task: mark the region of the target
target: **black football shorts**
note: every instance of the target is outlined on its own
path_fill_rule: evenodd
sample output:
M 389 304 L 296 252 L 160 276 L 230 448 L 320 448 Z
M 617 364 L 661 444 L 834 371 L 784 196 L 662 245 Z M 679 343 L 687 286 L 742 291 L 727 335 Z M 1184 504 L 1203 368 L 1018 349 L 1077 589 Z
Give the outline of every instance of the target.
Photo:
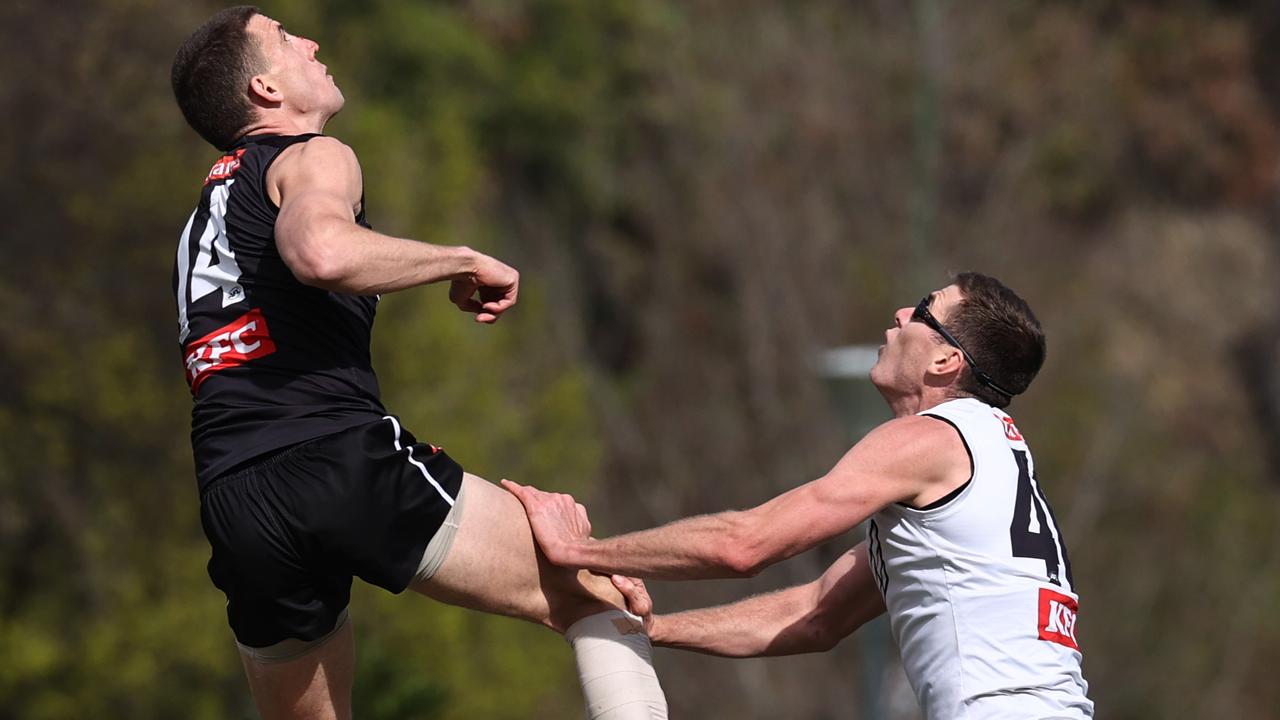
M 240 644 L 253 648 L 265 648 L 291 638 L 310 642 L 330 632 L 348 604 L 353 575 L 397 594 L 409 585 L 422 559 L 425 548 L 446 517 L 461 488 L 463 469 L 441 450 L 418 442 L 392 416 L 290 447 L 211 482 L 201 497 L 201 523 L 213 549 L 208 569 L 212 581 L 227 596 L 228 621 Z

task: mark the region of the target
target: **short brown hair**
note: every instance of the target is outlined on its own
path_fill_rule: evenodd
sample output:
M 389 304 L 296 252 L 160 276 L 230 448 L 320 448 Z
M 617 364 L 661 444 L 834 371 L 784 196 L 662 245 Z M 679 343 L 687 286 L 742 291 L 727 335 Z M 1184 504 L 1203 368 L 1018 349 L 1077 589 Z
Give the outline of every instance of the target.
M 209 143 L 221 150 L 229 149 L 254 120 L 255 110 L 247 95 L 249 82 L 265 63 L 257 43 L 247 32 L 248 21 L 260 11 L 254 6 L 236 6 L 219 11 L 189 37 L 177 51 L 172 68 L 171 83 L 178 104 L 189 125 Z
M 963 295 L 946 322 L 948 329 L 970 354 L 975 364 L 991 377 L 995 384 L 1016 395 L 1026 390 L 1042 366 L 1046 355 L 1046 343 L 1042 328 L 1026 301 L 996 279 L 979 273 L 967 272 L 955 276 L 954 283 Z M 1013 398 L 980 382 L 972 372 L 964 372 L 957 386 L 961 391 L 995 407 L 1005 408 Z

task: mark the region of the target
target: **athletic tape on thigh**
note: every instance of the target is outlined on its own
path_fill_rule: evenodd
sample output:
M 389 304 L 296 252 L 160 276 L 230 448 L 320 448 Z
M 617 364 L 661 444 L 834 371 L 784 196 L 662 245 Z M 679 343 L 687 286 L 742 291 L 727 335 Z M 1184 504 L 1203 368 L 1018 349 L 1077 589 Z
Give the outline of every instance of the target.
M 430 579 L 438 570 L 448 555 L 461 522 L 466 496 L 466 480 L 460 486 L 451 508 L 440 527 L 427 545 L 412 583 L 420 583 Z

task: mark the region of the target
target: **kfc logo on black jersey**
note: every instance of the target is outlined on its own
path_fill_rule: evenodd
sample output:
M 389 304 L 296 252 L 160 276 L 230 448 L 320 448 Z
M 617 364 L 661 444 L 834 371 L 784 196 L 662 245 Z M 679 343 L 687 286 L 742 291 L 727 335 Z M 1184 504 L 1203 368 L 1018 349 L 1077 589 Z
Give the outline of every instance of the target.
M 270 336 L 265 318 L 260 309 L 255 308 L 239 318 L 205 336 L 186 345 L 184 357 L 188 381 L 193 394 L 197 393 L 200 385 L 212 373 L 240 365 L 275 352 L 276 347 Z

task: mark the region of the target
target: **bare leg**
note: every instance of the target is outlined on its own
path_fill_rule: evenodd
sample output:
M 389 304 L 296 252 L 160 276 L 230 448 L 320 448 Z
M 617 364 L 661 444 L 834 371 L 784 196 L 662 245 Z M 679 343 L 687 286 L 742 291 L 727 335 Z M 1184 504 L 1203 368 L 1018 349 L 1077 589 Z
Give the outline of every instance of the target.
M 277 663 L 261 663 L 241 652 L 241 657 L 258 710 L 263 720 L 350 720 L 354 654 L 352 623 L 348 622 L 333 637 L 317 649 L 298 659 Z
M 412 589 L 440 601 L 459 606 L 534 621 L 562 633 L 574 622 L 590 614 L 625 607 L 624 600 L 608 579 L 582 571 L 569 570 L 550 564 L 537 549 L 522 505 L 514 496 L 492 483 L 468 473 L 463 480 L 467 493 L 465 515 L 448 555 L 431 580 L 414 585 Z
M 651 663 L 651 645 L 640 624 L 623 615 L 624 600 L 607 578 L 551 565 L 537 548 L 523 506 L 512 494 L 476 476 L 468 474 L 463 478 L 465 497 L 458 529 L 450 550 L 434 576 L 413 586 L 416 591 L 446 603 L 537 622 L 566 635 L 574 651 L 589 717 L 595 720 L 658 720 L 667 718 L 666 702 Z
M 467 495 L 464 516 L 447 556 L 432 578 L 411 586 L 415 591 L 448 604 L 529 620 L 563 633 L 578 620 L 606 611 L 625 607 L 623 599 L 608 579 L 551 565 L 538 551 L 522 505 L 510 493 L 474 475 L 466 474 L 463 479 Z M 349 720 L 354 654 L 351 627 L 349 623 L 328 642 L 299 659 L 278 663 L 261 663 L 241 653 L 252 691 L 263 720 Z M 663 711 L 651 714 L 650 704 L 633 702 L 608 714 L 593 711 L 593 717 L 642 718 L 665 717 L 665 705 L 650 666 L 645 668 L 651 681 L 646 690 Z M 647 653 L 648 639 L 628 629 L 623 631 L 628 642 L 642 641 L 641 653 Z M 634 649 L 622 652 L 623 660 L 638 653 Z

